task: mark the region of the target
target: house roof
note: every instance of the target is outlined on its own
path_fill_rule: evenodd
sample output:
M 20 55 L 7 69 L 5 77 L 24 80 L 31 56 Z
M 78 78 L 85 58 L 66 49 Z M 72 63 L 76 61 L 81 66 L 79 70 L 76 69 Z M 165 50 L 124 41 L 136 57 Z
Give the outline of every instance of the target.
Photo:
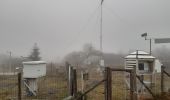
M 136 51 L 131 53 L 127 56 L 126 55 L 125 59 L 132 59 L 136 58 L 143 59 L 155 59 L 155 57 L 150 55 L 150 54 L 144 51 L 138 50 L 140 51 Z
M 150 54 L 144 51 L 138 50 L 140 51 L 136 51 L 129 54 L 132 55 L 137 55 L 135 54 L 142 55 L 148 55 Z
M 26 61 L 28 62 L 23 62 L 24 65 L 29 65 L 42 64 L 46 64 L 46 62 L 44 61 Z

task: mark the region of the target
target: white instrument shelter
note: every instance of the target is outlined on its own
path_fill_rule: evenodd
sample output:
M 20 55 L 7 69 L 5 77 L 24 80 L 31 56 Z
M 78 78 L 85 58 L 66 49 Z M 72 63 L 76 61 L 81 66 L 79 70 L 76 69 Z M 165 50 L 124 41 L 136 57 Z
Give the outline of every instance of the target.
M 42 61 L 30 61 L 26 62 L 23 62 L 23 78 L 37 78 L 42 77 L 46 75 L 46 62 Z

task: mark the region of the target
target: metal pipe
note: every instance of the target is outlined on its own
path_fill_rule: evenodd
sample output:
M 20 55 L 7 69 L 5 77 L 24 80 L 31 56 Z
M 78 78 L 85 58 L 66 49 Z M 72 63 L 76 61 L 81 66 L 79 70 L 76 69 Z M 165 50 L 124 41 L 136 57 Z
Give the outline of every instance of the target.
M 150 56 L 152 53 L 152 46 L 151 48 L 152 44 L 151 38 L 149 39 L 150 41 Z

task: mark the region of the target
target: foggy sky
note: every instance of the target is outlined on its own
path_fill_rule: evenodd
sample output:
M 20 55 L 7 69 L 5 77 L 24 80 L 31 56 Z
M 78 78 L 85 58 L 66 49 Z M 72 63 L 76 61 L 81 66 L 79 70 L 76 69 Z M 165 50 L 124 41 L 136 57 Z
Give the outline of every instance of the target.
M 37 43 L 40 49 L 41 55 L 44 59 L 49 60 L 54 60 L 60 59 L 66 54 L 72 51 L 76 50 L 76 51 L 80 50 L 85 43 L 92 43 L 99 50 L 100 14 L 100 0 L 0 0 L 0 53 L 7 53 L 7 51 L 12 51 L 12 54 L 16 56 L 26 56 L 30 53 L 34 43 Z M 103 48 L 104 52 L 112 52 L 116 53 L 123 52 L 127 52 L 130 50 L 143 50 L 148 51 L 149 47 L 148 41 L 144 41 L 144 39 L 140 35 L 145 32 L 148 32 L 150 37 L 154 38 L 161 37 L 170 37 L 170 0 L 104 0 L 103 7 Z M 163 45 L 170 47 L 170 44 L 153 44 L 153 48 L 159 47 Z

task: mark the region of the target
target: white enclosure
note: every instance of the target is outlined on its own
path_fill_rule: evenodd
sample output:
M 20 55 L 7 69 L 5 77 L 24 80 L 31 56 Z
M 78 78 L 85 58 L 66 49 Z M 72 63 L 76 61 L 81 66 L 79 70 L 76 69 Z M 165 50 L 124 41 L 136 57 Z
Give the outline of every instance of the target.
M 134 69 L 137 76 L 139 76 L 143 82 L 144 83 L 149 87 L 153 88 L 153 87 L 157 85 L 155 85 L 157 80 L 156 79 L 156 73 L 160 73 L 161 71 L 161 67 L 162 65 L 159 60 L 155 57 L 146 52 L 137 50 L 136 52 L 131 53 L 125 57 L 125 69 Z M 136 90 L 135 90 L 137 94 L 137 95 L 141 95 L 141 94 L 143 95 L 146 91 L 144 90 L 146 90 L 144 86 L 136 79 Z M 128 88 L 130 88 L 130 77 L 129 79 L 130 74 L 128 73 L 126 73 L 125 76 L 125 81 L 127 85 Z
M 42 61 L 31 61 L 27 62 L 23 62 L 23 78 L 36 78 L 41 77 L 46 75 L 46 62 Z
M 139 74 L 147 74 L 160 73 L 161 71 L 161 67 L 162 65 L 158 59 L 157 59 L 153 56 L 148 53 L 147 53 L 143 51 L 136 51 L 138 52 L 134 52 L 125 57 L 125 69 L 134 69 L 132 68 L 136 67 L 136 73 Z

